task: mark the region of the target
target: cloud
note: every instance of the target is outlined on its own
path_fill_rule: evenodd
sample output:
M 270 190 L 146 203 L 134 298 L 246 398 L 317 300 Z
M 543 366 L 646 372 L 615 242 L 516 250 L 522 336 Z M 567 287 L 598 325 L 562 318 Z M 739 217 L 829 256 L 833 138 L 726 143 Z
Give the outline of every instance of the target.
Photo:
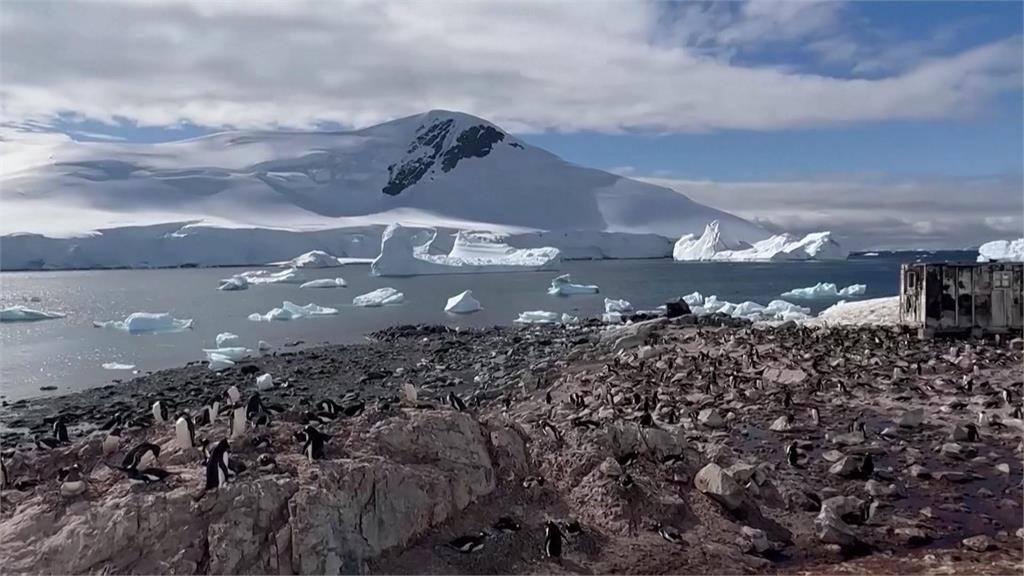
M 671 188 L 685 194 L 694 200 L 752 220 L 772 231 L 786 231 L 799 234 L 830 229 L 850 247 L 856 249 L 915 248 L 932 249 L 976 246 L 989 240 L 1024 237 L 1024 178 L 1017 176 L 981 178 L 901 178 L 862 175 L 783 181 L 746 182 L 722 182 L 658 178 L 640 178 L 646 181 Z
M 658 2 L 476 2 L 453 0 L 442 3 L 353 0 L 334 2 L 97 1 L 89 2 L 7 2 L 0 25 L 0 105 L 6 121 L 49 120 L 60 114 L 107 122 L 122 119 L 144 125 L 164 126 L 185 122 L 211 127 L 311 127 L 324 122 L 363 126 L 433 108 L 456 109 L 486 117 L 511 130 L 698 131 L 721 129 L 769 130 L 890 120 L 932 119 L 971 115 L 1002 92 L 1020 89 L 1022 44 L 1017 37 L 993 41 L 959 53 L 923 61 L 878 78 L 841 78 L 773 65 L 739 64 L 730 56 L 760 42 L 803 42 L 835 27 L 844 5 L 836 3 L 665 4 Z

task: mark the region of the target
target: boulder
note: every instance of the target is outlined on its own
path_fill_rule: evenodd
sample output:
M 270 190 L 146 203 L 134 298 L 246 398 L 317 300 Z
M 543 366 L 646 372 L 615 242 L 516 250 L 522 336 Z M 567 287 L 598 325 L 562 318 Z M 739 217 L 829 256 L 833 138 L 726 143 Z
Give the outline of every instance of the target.
M 739 541 L 740 547 L 746 552 L 750 552 L 762 554 L 772 549 L 771 544 L 766 533 L 762 530 L 746 526 L 742 526 Z
M 720 428 L 724 426 L 725 422 L 719 413 L 717 409 L 711 408 L 705 408 L 698 413 L 698 421 L 700 424 L 709 428 Z
M 924 411 L 921 407 L 916 409 L 907 411 L 900 418 L 897 423 L 900 427 L 913 429 L 919 427 L 923 423 Z
M 701 492 L 718 502 L 731 511 L 739 510 L 745 502 L 745 494 L 743 488 L 717 464 L 709 463 L 698 472 L 694 479 L 694 486 Z
M 835 475 L 847 478 L 855 476 L 859 473 L 861 462 L 860 458 L 848 456 L 845 456 L 829 468 L 829 473 Z
M 671 300 L 666 302 L 666 317 L 671 319 L 683 316 L 689 314 L 693 314 L 687 302 L 680 298 L 676 300 Z
M 792 427 L 790 420 L 787 416 L 784 415 L 777 418 L 770 426 L 770 430 L 780 432 L 790 431 Z
M 979 552 L 984 552 L 995 548 L 996 545 L 992 538 L 986 535 L 978 535 L 972 537 L 966 538 L 961 541 L 961 545 L 966 548 Z

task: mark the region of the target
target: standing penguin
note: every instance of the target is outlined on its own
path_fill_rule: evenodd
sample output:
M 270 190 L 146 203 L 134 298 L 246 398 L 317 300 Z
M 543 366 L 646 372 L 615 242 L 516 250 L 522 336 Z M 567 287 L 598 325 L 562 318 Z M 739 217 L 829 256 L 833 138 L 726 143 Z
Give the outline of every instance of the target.
M 247 422 L 246 415 L 246 407 L 240 404 L 235 404 L 233 407 L 229 424 L 230 438 L 234 439 L 240 437 L 244 434 Z
M 812 407 L 810 411 L 813 424 L 816 426 L 820 425 L 820 413 L 818 407 Z
M 464 401 L 457 395 L 453 392 L 450 392 L 447 399 L 450 406 L 454 409 L 461 412 L 466 410 L 466 405 Z
M 0 490 L 6 489 L 9 481 L 9 475 L 8 471 L 6 467 L 6 463 L 0 454 Z
M 310 462 L 324 458 L 326 440 L 330 439 L 329 435 L 324 434 L 311 425 L 307 425 L 303 431 L 304 439 L 303 452 Z
M 237 403 L 241 401 L 241 394 L 237 386 L 232 385 L 226 392 L 230 403 Z
M 192 450 L 195 446 L 195 432 L 194 423 L 191 417 L 188 413 L 184 413 L 177 418 L 175 425 L 175 432 L 176 442 L 180 449 L 186 451 Z
M 161 424 L 168 422 L 168 411 L 163 402 L 158 400 L 152 406 L 152 411 L 153 417 L 156 423 Z
M 121 440 L 121 431 L 120 427 L 115 427 L 109 431 L 102 441 L 102 450 L 104 455 L 109 455 L 115 452 L 119 449 Z
M 215 489 L 223 485 L 227 482 L 229 471 L 228 465 L 229 457 L 229 445 L 227 440 L 221 439 L 214 447 L 210 453 L 206 463 L 206 479 L 204 491 Z
M 86 482 L 82 477 L 78 463 L 71 466 L 60 470 L 58 476 L 61 481 L 60 490 L 61 495 L 67 497 L 72 497 L 80 495 L 85 492 L 87 486 Z
M 553 521 L 547 521 L 545 528 L 545 552 L 547 557 L 556 559 L 556 561 L 560 560 L 562 551 L 562 543 L 563 539 L 562 534 L 557 524 Z
M 53 424 L 53 428 L 54 438 L 61 444 L 66 444 L 70 442 L 68 431 L 62 417 L 58 417 Z
M 151 443 L 143 442 L 133 448 L 128 453 L 123 460 L 120 468 L 123 470 L 132 469 L 137 469 L 140 467 L 147 467 L 159 457 L 161 451 L 160 446 Z

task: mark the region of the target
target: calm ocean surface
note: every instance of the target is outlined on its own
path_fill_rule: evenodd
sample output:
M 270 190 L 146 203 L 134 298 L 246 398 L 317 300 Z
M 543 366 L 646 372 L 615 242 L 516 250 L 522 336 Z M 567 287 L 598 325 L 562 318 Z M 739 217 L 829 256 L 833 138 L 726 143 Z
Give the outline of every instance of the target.
M 382 278 L 372 277 L 368 265 L 309 271 L 314 277 L 344 277 L 349 287 L 336 289 L 299 289 L 297 285 L 263 285 L 237 292 L 217 291 L 218 280 L 243 269 L 183 269 L 0 273 L 0 305 L 20 305 L 67 314 L 67 318 L 30 323 L 0 323 L 0 393 L 7 401 L 28 397 L 63 394 L 131 377 L 132 371 L 109 371 L 100 366 L 108 361 L 134 365 L 141 371 L 169 368 L 205 358 L 201 349 L 215 347 L 215 335 L 227 331 L 240 335 L 239 345 L 255 348 L 258 339 L 276 346 L 300 340 L 306 344 L 359 342 L 367 332 L 398 324 L 430 323 L 472 327 L 509 324 L 523 310 L 546 310 L 590 317 L 603 311 L 603 298 L 624 298 L 640 309 L 651 308 L 695 290 L 736 303 L 749 300 L 765 304 L 786 290 L 813 285 L 819 281 L 836 283 L 841 287 L 855 283 L 868 284 L 866 298 L 896 295 L 899 263 L 925 259 L 974 260 L 974 252 L 912 253 L 857 256 L 845 262 L 780 263 L 677 263 L 670 260 L 564 261 L 559 272 L 546 272 Z M 136 311 L 171 312 L 176 318 L 193 318 L 194 328 L 181 334 L 137 335 L 92 327 L 93 320 L 119 320 Z M 280 306 L 285 299 L 303 305 L 310 302 L 341 309 L 337 316 L 269 323 L 248 321 L 247 315 Z M 389 285 L 405 293 L 405 304 L 380 308 L 351 307 L 352 297 Z M 552 277 L 571 272 L 574 282 L 600 285 L 601 294 L 554 298 L 545 293 Z M 485 309 L 469 316 L 451 316 L 442 311 L 447 298 L 469 288 Z M 816 313 L 834 300 L 799 301 Z M 44 393 L 39 387 L 53 385 L 58 390 Z

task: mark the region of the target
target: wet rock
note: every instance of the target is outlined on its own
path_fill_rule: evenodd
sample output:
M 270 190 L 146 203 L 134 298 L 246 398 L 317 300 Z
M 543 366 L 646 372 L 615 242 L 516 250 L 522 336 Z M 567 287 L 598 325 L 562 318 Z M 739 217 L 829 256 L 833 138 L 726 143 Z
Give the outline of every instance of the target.
M 749 553 L 763 554 L 772 549 L 771 544 L 766 533 L 762 530 L 746 526 L 741 527 L 740 536 L 738 543 L 743 551 Z
M 823 507 L 814 521 L 817 537 L 823 542 L 827 544 L 835 544 L 841 547 L 849 548 L 857 546 L 860 542 L 854 529 L 842 520 L 838 514 L 832 509 Z
M 924 411 L 922 408 L 917 408 L 906 412 L 902 415 L 897 423 L 899 427 L 912 429 L 918 427 L 923 423 Z
M 844 457 L 843 451 L 835 450 L 831 450 L 822 454 L 823 459 L 831 463 L 837 462 Z
M 972 537 L 966 538 L 961 541 L 961 545 L 966 548 L 979 552 L 984 552 L 995 548 L 996 545 L 992 538 L 986 535 L 978 535 Z
M 865 491 L 872 496 L 877 497 L 885 497 L 900 498 L 905 497 L 905 493 L 900 486 L 894 483 L 893 484 L 885 485 L 873 479 L 869 479 L 865 484 Z
M 694 485 L 701 492 L 720 503 L 732 512 L 738 510 L 744 505 L 745 495 L 742 487 L 718 465 L 714 463 L 709 463 L 699 471 L 694 479 Z
M 829 473 L 838 476 L 846 478 L 852 477 L 858 475 L 860 471 L 861 459 L 856 457 L 845 456 L 829 468 Z
M 901 538 L 906 545 L 913 547 L 923 546 L 929 544 L 933 539 L 925 530 L 919 527 L 902 527 L 894 529 L 894 533 Z
M 737 463 L 725 469 L 726 473 L 730 475 L 736 481 L 741 484 L 745 484 L 751 480 L 757 470 L 756 466 L 746 463 Z
M 1010 465 L 1007 463 L 1000 463 L 995 466 L 995 469 L 1002 474 L 1009 475 L 1010 471 Z
M 791 430 L 792 426 L 790 420 L 787 416 L 780 416 L 771 424 L 770 429 L 772 431 L 783 432 Z
M 698 413 L 698 421 L 700 424 L 709 428 L 719 428 L 724 427 L 725 423 L 717 409 L 711 408 L 705 408 Z
M 948 442 L 941 445 L 938 450 L 941 455 L 958 459 L 968 459 L 974 457 L 976 454 L 976 450 L 972 447 L 963 445 L 956 442 Z
M 915 464 L 908 467 L 907 474 L 912 477 L 920 479 L 927 479 L 932 478 L 932 473 L 927 469 L 923 465 Z
M 856 432 L 842 433 L 830 436 L 831 442 L 843 446 L 854 446 L 862 444 L 866 441 L 863 432 L 855 431 Z

